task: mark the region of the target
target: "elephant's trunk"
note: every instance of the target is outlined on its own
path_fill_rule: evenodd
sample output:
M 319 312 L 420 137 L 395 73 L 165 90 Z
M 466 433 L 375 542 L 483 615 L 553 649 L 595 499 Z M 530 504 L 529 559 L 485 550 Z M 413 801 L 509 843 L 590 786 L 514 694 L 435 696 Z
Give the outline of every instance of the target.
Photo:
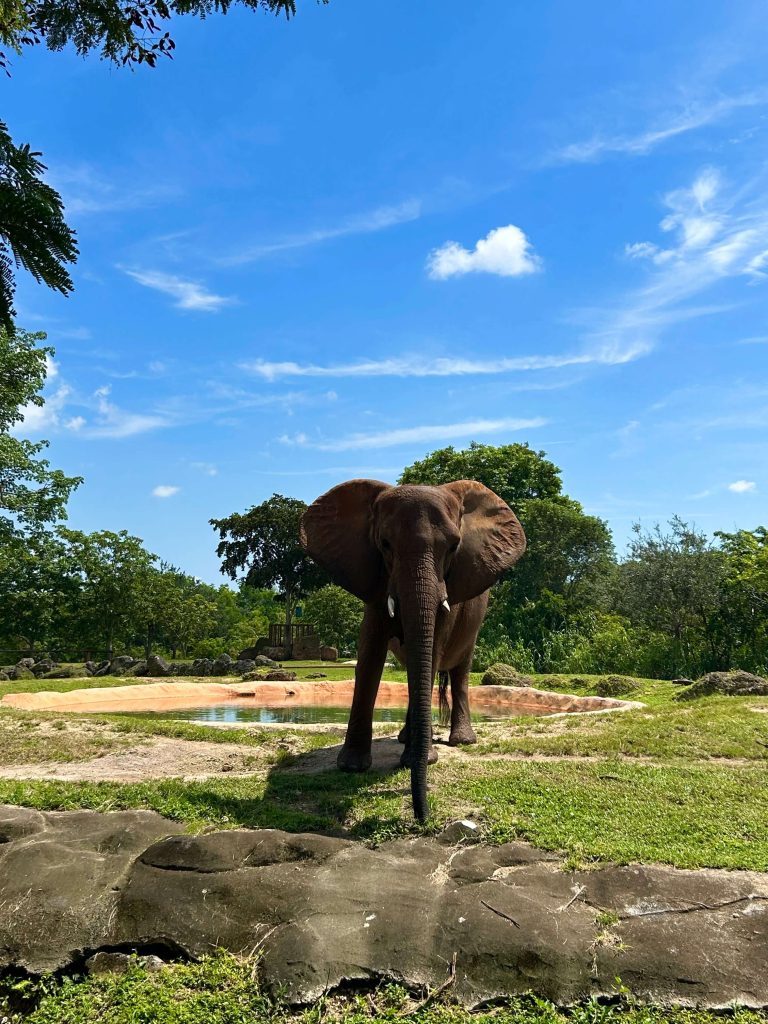
M 400 591 L 401 614 L 404 626 L 409 697 L 409 718 L 410 726 L 409 749 L 411 761 L 411 790 L 415 817 L 422 823 L 428 817 L 427 792 L 427 767 L 432 734 L 433 649 L 437 606 L 439 599 L 437 578 L 433 561 L 427 556 L 419 562 L 412 577 Z

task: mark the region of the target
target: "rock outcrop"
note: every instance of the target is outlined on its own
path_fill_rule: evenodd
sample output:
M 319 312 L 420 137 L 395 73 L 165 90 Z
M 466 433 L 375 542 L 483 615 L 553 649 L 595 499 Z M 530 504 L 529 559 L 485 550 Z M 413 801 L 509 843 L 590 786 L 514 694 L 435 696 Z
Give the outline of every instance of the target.
M 718 1008 L 768 1005 L 768 876 L 753 872 L 683 871 L 656 865 L 605 866 L 585 871 L 569 871 L 558 857 L 522 843 L 455 845 L 457 839 L 472 838 L 469 828 L 450 827 L 440 838 L 400 839 L 373 849 L 349 840 L 271 830 L 233 831 L 194 836 L 180 834 L 183 828 L 150 812 L 43 812 L 0 806 L 0 965 L 37 973 L 78 966 L 98 951 L 167 951 L 168 955 L 198 956 L 220 946 L 236 952 L 263 948 L 261 967 L 264 984 L 295 1002 L 311 1002 L 333 987 L 396 978 L 411 987 L 437 986 L 447 980 L 447 967 L 455 957 L 456 973 L 452 993 L 468 1006 L 530 990 L 561 1005 L 617 991 L 617 977 L 641 1000 Z

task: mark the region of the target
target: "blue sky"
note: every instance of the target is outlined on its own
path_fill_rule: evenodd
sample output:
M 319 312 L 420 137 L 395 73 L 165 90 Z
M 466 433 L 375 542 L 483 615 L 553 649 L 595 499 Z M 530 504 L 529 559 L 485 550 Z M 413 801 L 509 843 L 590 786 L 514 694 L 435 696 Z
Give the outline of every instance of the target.
M 554 1 L 538 5 L 485 0 L 414 4 L 409 0 L 334 0 L 326 7 L 302 0 L 292 22 L 248 12 L 173 23 L 177 57 L 153 70 L 126 71 L 69 53 L 27 52 L 4 85 L 4 114 L 15 138 L 40 148 L 80 240 L 75 294 L 64 300 L 20 275 L 17 306 L 22 327 L 47 331 L 56 352 L 44 410 L 29 410 L 23 432 L 51 439 L 51 463 L 87 479 L 70 504 L 70 524 L 80 529 L 129 529 L 161 556 L 210 581 L 221 581 L 208 519 L 243 510 L 278 491 L 310 501 L 335 483 L 359 475 L 394 481 L 402 467 L 445 444 L 530 442 L 562 467 L 565 490 L 610 523 L 620 552 L 636 519 L 648 525 L 678 513 L 708 531 L 765 524 L 768 481 L 768 84 L 765 60 L 768 20 L 763 3 Z

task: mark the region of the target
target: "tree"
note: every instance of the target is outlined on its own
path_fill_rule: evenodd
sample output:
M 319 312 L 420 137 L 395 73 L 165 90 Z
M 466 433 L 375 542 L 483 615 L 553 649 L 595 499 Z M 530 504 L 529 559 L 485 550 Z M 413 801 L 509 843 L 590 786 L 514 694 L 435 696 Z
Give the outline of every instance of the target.
M 364 605 L 361 601 L 337 585 L 329 584 L 309 594 L 304 603 L 303 615 L 305 620 L 314 626 L 322 643 L 341 649 L 355 649 L 362 621 Z
M 627 560 L 620 565 L 616 581 L 615 609 L 633 622 L 669 638 L 672 644 L 666 673 L 691 674 L 723 667 L 718 624 L 721 605 L 721 590 L 726 565 L 723 552 L 714 547 L 704 534 L 676 516 L 669 521 L 667 533 L 658 525 L 644 532 L 640 524 L 635 524 Z
M 242 514 L 234 514 L 222 519 L 211 519 L 210 523 L 219 534 L 220 542 L 217 547 L 217 554 L 222 560 L 221 571 L 235 581 L 243 575 L 246 583 L 253 588 L 276 588 L 284 601 L 287 655 L 290 655 L 293 609 L 297 599 L 326 582 L 328 577 L 305 553 L 299 542 L 299 530 L 301 518 L 307 507 L 304 502 L 274 493 L 270 499 Z
M 21 265 L 37 280 L 67 296 L 74 286 L 65 265 L 76 261 L 78 253 L 74 234 L 64 220 L 62 200 L 58 193 L 40 177 L 47 168 L 39 159 L 40 153 L 32 152 L 29 145 L 15 146 L 5 124 L 0 120 L 0 322 L 10 334 L 14 331 L 13 315 L 14 269 Z
M 716 532 L 725 561 L 722 579 L 722 608 L 717 620 L 722 637 L 722 643 L 728 663 L 750 668 L 754 671 L 765 672 L 768 668 L 768 531 L 764 526 L 753 530 L 740 530 L 734 533 Z
M 33 654 L 43 645 L 48 646 L 55 637 L 60 637 L 72 599 L 71 588 L 67 572 L 66 548 L 60 539 L 45 531 L 36 531 L 22 541 L 16 540 L 0 545 L 0 638 L 8 644 Z
M 45 340 L 45 334 L 22 331 L 12 334 L 0 326 L 0 543 L 8 543 L 14 536 L 19 537 L 26 531 L 35 531 L 65 516 L 65 506 L 70 494 L 83 480 L 79 477 L 66 477 L 62 471 L 50 469 L 48 461 L 38 456 L 48 445 L 47 441 L 32 442 L 12 435 L 12 428 L 23 420 L 25 407 L 30 405 L 40 407 L 44 405 L 44 399 L 40 393 L 46 378 L 47 359 L 54 353 L 50 347 L 38 347 L 38 343 Z
M 152 613 L 147 609 L 151 599 L 147 589 L 147 579 L 157 557 L 144 549 L 141 539 L 130 535 L 124 530 L 119 532 L 99 531 L 90 534 L 61 528 L 59 534 L 68 545 L 67 558 L 70 575 L 79 587 L 75 608 L 77 613 L 79 639 L 88 647 L 100 643 L 110 659 L 113 655 L 116 641 L 126 644 L 145 635 L 146 624 Z
M 176 46 L 166 27 L 173 15 L 191 15 L 204 18 L 214 11 L 226 14 L 236 4 L 252 10 L 264 10 L 289 17 L 296 13 L 296 0 L 67 0 L 4 0 L 0 5 L 0 46 L 19 55 L 24 48 L 44 43 L 50 50 L 59 51 L 70 43 L 82 57 L 94 50 L 113 64 L 155 66 L 159 56 L 171 57 Z M 74 234 L 64 221 L 62 201 L 58 193 L 39 178 L 45 167 L 29 145 L 15 146 L 4 123 L 0 122 L 0 324 L 13 331 L 14 268 L 22 264 L 37 280 L 67 295 L 73 285 L 65 264 L 74 262 L 78 254 Z M 8 71 L 8 52 L 0 52 L 0 70 Z

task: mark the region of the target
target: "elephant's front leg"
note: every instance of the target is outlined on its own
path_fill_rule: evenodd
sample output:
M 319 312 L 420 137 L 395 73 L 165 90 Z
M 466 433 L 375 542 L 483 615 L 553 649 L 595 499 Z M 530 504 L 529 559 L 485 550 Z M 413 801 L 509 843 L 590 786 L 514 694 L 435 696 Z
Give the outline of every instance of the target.
M 472 659 L 472 651 L 458 665 L 450 671 L 451 695 L 452 699 L 451 720 L 451 728 L 448 742 L 451 746 L 477 743 L 477 738 L 471 723 L 471 719 L 469 699 L 469 676 Z
M 361 772 L 370 768 L 372 760 L 371 753 L 373 712 L 386 657 L 388 637 L 388 624 L 379 610 L 370 605 L 366 605 L 359 641 L 353 701 L 345 741 L 337 759 L 337 765 L 342 771 Z

